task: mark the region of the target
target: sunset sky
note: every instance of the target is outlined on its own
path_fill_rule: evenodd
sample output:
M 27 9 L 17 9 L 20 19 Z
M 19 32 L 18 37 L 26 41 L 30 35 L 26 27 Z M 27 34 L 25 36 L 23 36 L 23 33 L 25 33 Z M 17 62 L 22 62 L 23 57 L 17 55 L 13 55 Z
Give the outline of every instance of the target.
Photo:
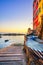
M 24 33 L 28 30 L 26 29 L 30 27 L 32 28 L 33 19 L 32 21 L 33 17 L 32 19 L 33 13 L 33 0 L 0 0 L 0 32 L 11 32 Z

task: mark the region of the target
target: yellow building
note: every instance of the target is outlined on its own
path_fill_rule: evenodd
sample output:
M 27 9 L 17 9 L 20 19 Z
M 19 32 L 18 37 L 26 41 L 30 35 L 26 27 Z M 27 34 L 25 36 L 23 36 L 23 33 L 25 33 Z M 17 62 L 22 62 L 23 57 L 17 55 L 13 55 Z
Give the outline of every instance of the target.
M 43 14 L 43 0 L 39 0 L 38 3 L 38 20 L 39 24 L 37 28 L 38 32 L 38 35 L 40 33 L 41 25 L 41 17 Z
M 38 9 L 39 11 L 38 16 L 38 20 L 41 26 L 41 17 L 43 14 L 43 0 L 39 0 Z

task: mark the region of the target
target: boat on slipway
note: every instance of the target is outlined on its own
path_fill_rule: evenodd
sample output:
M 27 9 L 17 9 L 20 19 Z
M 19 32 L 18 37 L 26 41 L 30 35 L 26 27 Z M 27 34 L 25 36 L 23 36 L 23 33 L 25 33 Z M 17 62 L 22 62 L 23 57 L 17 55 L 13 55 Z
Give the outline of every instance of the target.
M 26 48 L 28 49 L 28 58 L 29 58 L 29 55 L 30 55 L 30 57 L 33 57 L 34 61 L 36 62 L 36 65 L 37 65 L 37 62 L 36 61 L 38 61 L 39 63 L 38 63 L 38 65 L 40 64 L 40 65 L 43 65 L 43 40 L 38 39 L 38 37 L 35 37 L 35 36 L 28 36 L 26 43 L 25 43 Z M 39 60 L 41 59 L 42 63 L 41 62 L 39 62 Z M 29 54 L 30 53 L 30 54 Z M 32 60 L 33 61 L 33 60 Z M 30 62 L 29 62 L 30 63 Z M 33 62 L 32 62 L 33 63 Z M 41 64 L 40 63 L 41 63 Z M 31 65 L 31 64 L 30 65 Z

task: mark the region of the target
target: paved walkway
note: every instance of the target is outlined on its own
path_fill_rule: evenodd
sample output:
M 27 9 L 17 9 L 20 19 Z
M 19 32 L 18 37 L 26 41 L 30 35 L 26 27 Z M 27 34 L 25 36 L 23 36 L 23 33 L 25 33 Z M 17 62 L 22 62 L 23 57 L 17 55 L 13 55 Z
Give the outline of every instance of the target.
M 23 46 L 12 46 L 2 49 L 0 49 L 0 65 L 26 65 L 25 56 L 22 50 L 23 48 Z

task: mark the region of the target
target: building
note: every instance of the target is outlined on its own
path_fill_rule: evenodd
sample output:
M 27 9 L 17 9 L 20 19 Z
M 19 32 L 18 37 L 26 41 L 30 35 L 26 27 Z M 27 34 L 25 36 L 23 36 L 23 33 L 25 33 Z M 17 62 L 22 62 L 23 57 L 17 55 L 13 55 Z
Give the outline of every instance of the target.
M 34 0 L 33 3 L 33 28 L 34 30 L 38 30 L 39 31 L 41 27 L 41 17 L 43 14 L 43 0 Z
M 33 5 L 33 28 L 35 31 L 38 24 L 38 0 L 34 0 Z

